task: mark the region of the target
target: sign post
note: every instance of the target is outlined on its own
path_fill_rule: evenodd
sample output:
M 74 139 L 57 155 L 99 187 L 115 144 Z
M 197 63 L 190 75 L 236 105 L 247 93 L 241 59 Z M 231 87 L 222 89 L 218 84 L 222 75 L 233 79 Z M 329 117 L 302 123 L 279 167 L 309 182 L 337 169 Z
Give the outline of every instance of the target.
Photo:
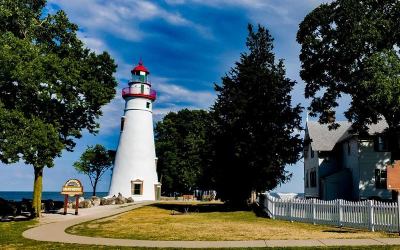
M 62 190 L 61 194 L 63 194 L 65 195 L 64 202 L 64 215 L 68 214 L 67 213 L 68 200 L 68 196 L 75 196 L 75 215 L 78 215 L 79 199 L 79 197 L 82 193 L 83 195 L 83 187 L 80 181 L 76 179 L 71 179 L 67 181 L 62 188 Z
M 387 188 L 388 190 L 392 190 L 397 192 L 397 197 L 398 211 L 397 209 L 398 215 L 398 232 L 400 236 L 400 161 L 395 161 L 393 165 L 388 164 L 387 167 Z

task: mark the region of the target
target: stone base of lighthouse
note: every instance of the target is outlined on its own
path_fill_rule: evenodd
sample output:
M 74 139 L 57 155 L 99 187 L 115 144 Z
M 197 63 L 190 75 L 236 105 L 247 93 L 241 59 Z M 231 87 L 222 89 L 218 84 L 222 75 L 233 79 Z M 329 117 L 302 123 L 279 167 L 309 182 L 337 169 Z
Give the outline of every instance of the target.
M 126 103 L 125 114 L 121 121 L 121 133 L 115 161 L 111 183 L 109 192 L 109 196 L 121 194 L 125 197 L 131 197 L 136 201 L 151 200 L 155 200 L 159 197 L 161 188 L 157 178 L 156 165 L 156 159 L 154 141 L 152 111 L 152 102 L 145 98 L 126 98 Z

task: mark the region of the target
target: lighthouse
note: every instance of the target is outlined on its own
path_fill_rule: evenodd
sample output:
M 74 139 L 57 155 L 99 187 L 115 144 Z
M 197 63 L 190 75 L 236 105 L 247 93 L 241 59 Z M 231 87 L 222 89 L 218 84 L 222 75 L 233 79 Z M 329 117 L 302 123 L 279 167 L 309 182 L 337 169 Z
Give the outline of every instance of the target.
M 132 69 L 131 79 L 127 87 L 122 90 L 122 96 L 125 101 L 125 105 L 124 114 L 121 118 L 120 136 L 111 181 L 109 192 L 109 196 L 121 194 L 125 197 L 132 197 L 135 201 L 150 200 L 157 200 L 160 196 L 161 185 L 158 181 L 156 166 L 157 159 L 155 153 L 152 110 L 153 103 L 156 99 L 156 92 L 152 88 L 151 84 L 148 78 L 150 73 L 141 60 L 137 66 Z

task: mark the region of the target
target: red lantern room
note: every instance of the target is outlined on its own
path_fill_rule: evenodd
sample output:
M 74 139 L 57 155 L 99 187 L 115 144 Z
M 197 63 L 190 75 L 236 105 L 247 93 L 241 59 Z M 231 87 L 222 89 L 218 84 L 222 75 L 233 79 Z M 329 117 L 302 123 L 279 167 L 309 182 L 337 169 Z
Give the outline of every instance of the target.
M 152 100 L 153 102 L 156 98 L 156 93 L 155 91 L 151 89 L 151 85 L 149 80 L 148 77 L 150 73 L 146 67 L 143 64 L 142 60 L 140 60 L 137 66 L 136 66 L 131 70 L 132 78 L 128 84 L 130 86 L 122 90 L 122 94 L 123 98 L 132 97 L 141 97 Z
M 132 83 L 139 82 L 151 85 L 150 84 L 148 80 L 148 76 L 150 73 L 146 67 L 143 64 L 142 60 L 140 58 L 140 60 L 137 66 L 136 66 L 131 70 L 132 76 Z

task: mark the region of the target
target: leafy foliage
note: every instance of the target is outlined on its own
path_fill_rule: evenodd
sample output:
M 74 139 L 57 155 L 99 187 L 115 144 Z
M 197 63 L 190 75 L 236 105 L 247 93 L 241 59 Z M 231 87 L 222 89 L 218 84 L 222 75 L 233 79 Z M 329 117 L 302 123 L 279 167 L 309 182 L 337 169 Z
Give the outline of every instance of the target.
M 88 176 L 93 189 L 93 196 L 96 196 L 96 189 L 98 182 L 106 171 L 112 167 L 114 159 L 114 153 L 108 150 L 103 146 L 98 144 L 94 146 L 89 146 L 84 153 L 83 153 L 78 161 L 74 163 L 74 166 L 77 171 L 82 173 Z
M 307 15 L 301 24 L 297 36 L 297 40 L 302 46 L 300 58 L 302 64 L 301 77 L 306 83 L 305 94 L 307 98 L 311 98 L 310 110 L 313 117 L 318 115 L 321 123 L 330 123 L 331 127 L 338 127 L 335 123 L 335 109 L 338 105 L 338 99 L 344 94 L 350 95 L 352 99 L 350 107 L 345 113 L 346 118 L 353 122 L 356 130 L 365 131 L 368 124 L 375 123 L 384 117 L 388 123 L 391 130 L 398 130 L 400 123 L 399 101 L 400 96 L 399 67 L 400 15 L 400 2 L 396 0 L 379 1 L 375 0 L 360 1 L 356 0 L 338 0 L 328 4 L 323 4 Z
M 268 30 L 259 25 L 257 31 L 253 31 L 253 25 L 248 25 L 249 34 L 247 40 L 248 53 L 242 53 L 240 60 L 222 80 L 222 86 L 216 85 L 216 91 L 219 92 L 217 100 L 213 107 L 214 131 L 215 162 L 217 191 L 221 198 L 235 204 L 242 204 L 250 195 L 251 191 L 263 191 L 272 189 L 289 179 L 290 175 L 284 169 L 285 165 L 294 163 L 298 160 L 302 141 L 299 136 L 298 132 L 301 128 L 300 124 L 301 120 L 300 115 L 302 108 L 298 105 L 292 108 L 290 93 L 295 83 L 286 77 L 283 61 L 275 62 L 275 57 L 273 53 L 273 40 Z
M 209 113 L 203 110 L 193 110 L 183 109 L 176 113 L 171 112 L 165 116 L 163 120 L 157 123 L 155 129 L 155 137 L 158 160 L 157 167 L 158 174 L 162 183 L 163 193 L 172 194 L 173 192 L 186 193 L 196 188 L 209 189 L 212 182 L 212 177 L 207 174 L 209 169 L 209 156 L 207 152 L 211 146 L 208 145 L 207 134 L 209 133 L 210 117 Z
M 86 48 L 76 35 L 78 27 L 69 21 L 65 13 L 61 10 L 54 14 L 47 14 L 44 8 L 47 1 L 41 0 L 30 1 L 26 0 L 5 0 L 0 2 L 0 115 L 1 119 L 0 124 L 0 160 L 5 163 L 10 163 L 22 160 L 31 165 L 35 168 L 35 180 L 40 182 L 34 185 L 34 196 L 38 206 L 40 197 L 37 188 L 41 186 L 41 176 L 43 167 L 52 167 L 54 158 L 60 156 L 63 149 L 72 151 L 75 145 L 74 139 L 81 138 L 81 131 L 85 129 L 92 133 L 96 133 L 98 128 L 97 120 L 102 113 L 100 108 L 110 101 L 115 94 L 115 88 L 117 84 L 113 76 L 116 66 L 107 52 L 97 55 Z

